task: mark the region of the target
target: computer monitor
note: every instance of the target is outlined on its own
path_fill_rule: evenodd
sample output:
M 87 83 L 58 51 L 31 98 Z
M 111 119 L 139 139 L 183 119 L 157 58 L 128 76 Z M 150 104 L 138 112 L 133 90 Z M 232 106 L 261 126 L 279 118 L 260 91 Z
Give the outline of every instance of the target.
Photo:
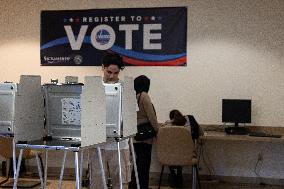
M 222 122 L 225 122 L 234 123 L 236 128 L 238 125 L 240 123 L 251 123 L 251 100 L 249 99 L 222 99 Z

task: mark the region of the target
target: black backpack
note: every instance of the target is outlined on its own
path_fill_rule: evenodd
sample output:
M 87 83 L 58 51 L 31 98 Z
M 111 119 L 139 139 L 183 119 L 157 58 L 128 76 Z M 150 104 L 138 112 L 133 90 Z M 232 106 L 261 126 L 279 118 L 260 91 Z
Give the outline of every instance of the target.
M 200 134 L 199 125 L 195 119 L 194 116 L 190 115 L 187 115 L 187 117 L 188 117 L 191 129 L 192 139 L 194 140 L 199 138 Z

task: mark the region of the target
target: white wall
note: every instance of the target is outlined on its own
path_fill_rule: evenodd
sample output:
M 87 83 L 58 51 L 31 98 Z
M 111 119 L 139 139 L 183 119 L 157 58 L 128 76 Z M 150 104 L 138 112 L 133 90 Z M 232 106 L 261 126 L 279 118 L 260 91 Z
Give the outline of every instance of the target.
M 21 74 L 32 74 L 41 75 L 43 82 L 49 82 L 51 78 L 63 81 L 66 75 L 78 75 L 82 83 L 85 75 L 101 75 L 101 67 L 40 67 L 40 10 L 77 9 L 135 7 L 188 6 L 188 38 L 187 45 L 188 63 L 187 67 L 128 67 L 123 71 L 124 75 L 133 76 L 144 74 L 151 78 L 151 85 L 150 94 L 155 105 L 160 123 L 166 121 L 170 109 L 177 108 L 186 113 L 190 113 L 195 115 L 200 124 L 221 124 L 221 98 L 252 98 L 253 103 L 252 110 L 252 125 L 267 126 L 284 126 L 284 21 L 284 0 L 278 0 L 190 0 L 186 1 L 176 0 L 139 1 L 135 0 L 107 0 L 103 1 L 95 0 L 45 0 L 39 1 L 27 0 L 23 1 L 9 0 L 2 0 L 0 10 L 0 81 L 18 81 Z M 159 171 L 154 161 L 153 171 Z M 228 175 L 234 175 L 228 170 Z M 218 167 L 221 172 L 223 167 Z

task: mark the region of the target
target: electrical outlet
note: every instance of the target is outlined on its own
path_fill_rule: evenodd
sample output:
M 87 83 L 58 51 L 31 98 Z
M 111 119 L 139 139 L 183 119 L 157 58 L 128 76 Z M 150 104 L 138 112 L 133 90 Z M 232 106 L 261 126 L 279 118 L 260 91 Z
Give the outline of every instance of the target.
M 258 161 L 262 161 L 263 159 L 263 155 L 264 154 L 260 153 L 258 155 Z

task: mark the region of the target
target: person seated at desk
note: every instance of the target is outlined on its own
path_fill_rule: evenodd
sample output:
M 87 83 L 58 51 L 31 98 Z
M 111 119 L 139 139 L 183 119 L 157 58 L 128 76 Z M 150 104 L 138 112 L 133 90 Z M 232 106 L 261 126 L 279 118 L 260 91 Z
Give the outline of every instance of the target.
M 187 115 L 185 116 L 178 110 L 175 109 L 170 111 L 169 116 L 170 120 L 166 122 L 163 126 L 183 126 L 188 128 L 191 133 L 193 141 L 194 141 L 195 145 L 197 144 L 196 142 L 199 138 L 199 137 L 203 135 L 203 132 L 201 128 L 195 119 L 194 116 L 190 115 Z M 182 167 L 180 166 L 169 166 L 170 173 L 169 176 L 169 182 L 171 187 L 182 187 L 183 183 L 182 171 Z

